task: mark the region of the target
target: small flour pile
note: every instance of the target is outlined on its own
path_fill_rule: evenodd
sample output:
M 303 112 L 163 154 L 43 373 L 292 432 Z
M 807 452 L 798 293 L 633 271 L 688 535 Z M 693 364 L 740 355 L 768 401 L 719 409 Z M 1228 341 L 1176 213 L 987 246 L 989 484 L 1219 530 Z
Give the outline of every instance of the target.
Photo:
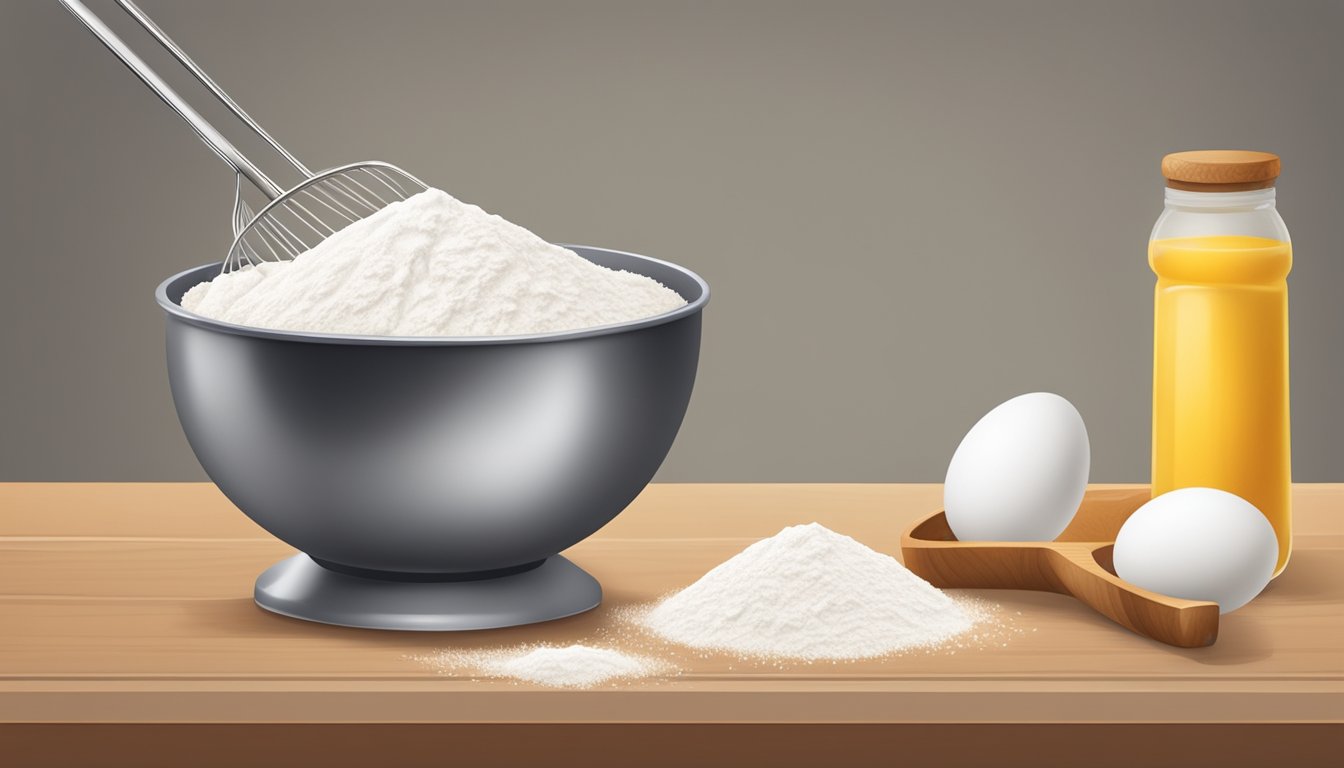
M 546 686 L 587 688 L 613 679 L 645 676 L 657 672 L 660 665 L 643 658 L 624 654 L 617 651 L 575 644 L 564 648 L 542 647 L 523 654 L 518 654 L 487 657 L 477 662 L 477 666 L 486 673 L 494 676 L 509 677 Z
M 877 656 L 904 649 L 931 646 L 965 632 L 975 623 L 971 615 L 949 597 L 905 568 L 901 563 L 850 538 L 815 523 L 788 527 L 773 537 L 756 542 L 685 589 L 660 603 L 643 617 L 644 625 L 657 634 L 688 646 L 757 655 L 813 659 L 853 659 Z
M 436 189 L 428 189 L 351 224 L 291 261 L 271 262 L 227 273 L 189 289 L 180 302 L 186 310 L 221 321 L 267 329 L 377 336 L 500 336 L 565 331 L 642 319 L 666 312 L 686 304 L 680 295 L 646 276 L 603 268 L 516 225 Z

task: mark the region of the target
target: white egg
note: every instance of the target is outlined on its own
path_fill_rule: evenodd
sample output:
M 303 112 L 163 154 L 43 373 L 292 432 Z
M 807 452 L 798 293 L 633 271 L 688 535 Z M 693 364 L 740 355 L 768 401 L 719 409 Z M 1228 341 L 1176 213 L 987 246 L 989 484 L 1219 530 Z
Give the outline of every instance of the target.
M 944 501 L 947 522 L 958 540 L 1036 541 L 1053 540 L 1069 525 L 1085 493 L 1090 467 L 1090 445 L 1082 417 L 1070 402 L 1055 394 L 1041 392 L 1018 396 L 992 409 L 966 434 L 951 460 L 945 480 Z
M 1216 602 L 1225 614 L 1250 602 L 1268 583 L 1278 559 L 1278 545 L 1274 530 L 1266 518 L 1252 504 L 1229 492 L 1208 488 L 1185 488 L 1166 493 L 1147 502 L 1127 519 L 1116 538 L 1112 557 L 1117 576 L 1145 589 L 1178 598 Z

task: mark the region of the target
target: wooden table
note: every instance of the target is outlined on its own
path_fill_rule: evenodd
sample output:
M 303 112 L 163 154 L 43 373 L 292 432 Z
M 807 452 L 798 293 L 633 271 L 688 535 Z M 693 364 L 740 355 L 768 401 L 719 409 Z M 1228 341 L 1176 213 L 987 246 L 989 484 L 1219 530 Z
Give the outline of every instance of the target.
M 762 664 L 651 643 L 622 627 L 617 611 L 683 586 L 750 543 L 789 524 L 817 521 L 894 555 L 902 528 L 941 503 L 938 485 L 655 485 L 608 527 L 567 554 L 603 582 L 606 602 L 592 613 L 543 625 L 468 634 L 379 632 L 320 626 L 264 613 L 250 600 L 254 576 L 292 550 L 254 526 L 209 484 L 0 484 L 0 756 L 5 765 L 384 765 L 512 765 L 534 760 L 583 765 L 891 764 L 1098 765 L 1189 765 L 1219 755 L 1223 764 L 1324 765 L 1344 744 L 1344 485 L 1305 485 L 1295 488 L 1295 550 L 1289 569 L 1253 604 L 1224 618 L 1217 645 L 1196 651 L 1170 648 L 1129 633 L 1063 596 L 1020 592 L 981 592 L 1000 607 L 984 637 L 959 649 L 856 663 Z M 435 651 L 532 643 L 603 643 L 665 655 L 681 673 L 586 691 L 544 689 L 437 667 L 419 658 Z

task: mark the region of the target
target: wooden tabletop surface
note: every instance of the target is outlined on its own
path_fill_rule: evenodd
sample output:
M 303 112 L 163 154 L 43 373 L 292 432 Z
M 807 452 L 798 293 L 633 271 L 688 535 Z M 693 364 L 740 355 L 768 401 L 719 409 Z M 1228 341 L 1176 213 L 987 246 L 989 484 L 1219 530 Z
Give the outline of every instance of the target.
M 31 744 L 71 730 L 139 725 L 168 745 L 167 725 L 465 725 L 731 724 L 760 726 L 1166 724 L 1225 726 L 1223 741 L 1241 724 L 1299 726 L 1344 722 L 1344 485 L 1298 485 L 1294 495 L 1295 553 L 1286 571 L 1253 604 L 1223 618 L 1219 640 L 1209 649 L 1176 649 L 1126 632 L 1063 595 L 980 591 L 974 595 L 997 608 L 976 635 L 948 649 L 859 662 L 798 664 L 752 661 L 669 646 L 643 635 L 622 616 L 699 577 L 746 546 L 791 524 L 816 521 L 897 557 L 899 534 L 911 521 L 940 507 L 939 485 L 654 485 L 608 527 L 566 553 L 603 583 L 605 603 L 591 613 L 542 625 L 473 633 L 390 633 L 315 625 L 265 613 L 250 600 L 255 575 L 293 551 L 252 524 L 210 484 L 0 484 L 0 721 Z M 653 678 L 582 690 L 558 690 L 496 679 L 436 658 L 445 651 L 575 642 L 610 646 L 664 658 L 674 671 Z

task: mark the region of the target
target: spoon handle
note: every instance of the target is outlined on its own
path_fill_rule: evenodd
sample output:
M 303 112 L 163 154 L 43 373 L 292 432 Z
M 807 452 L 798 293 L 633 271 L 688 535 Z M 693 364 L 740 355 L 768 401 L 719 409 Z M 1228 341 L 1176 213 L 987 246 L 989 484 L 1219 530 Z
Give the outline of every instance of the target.
M 1178 599 L 1147 591 L 1122 580 L 1110 570 L 1113 545 L 1073 544 L 1059 543 L 1042 551 L 1048 567 L 1061 589 L 1113 621 L 1135 632 L 1174 646 L 1192 648 L 1211 645 L 1218 638 L 1219 610 L 1217 603 Z

